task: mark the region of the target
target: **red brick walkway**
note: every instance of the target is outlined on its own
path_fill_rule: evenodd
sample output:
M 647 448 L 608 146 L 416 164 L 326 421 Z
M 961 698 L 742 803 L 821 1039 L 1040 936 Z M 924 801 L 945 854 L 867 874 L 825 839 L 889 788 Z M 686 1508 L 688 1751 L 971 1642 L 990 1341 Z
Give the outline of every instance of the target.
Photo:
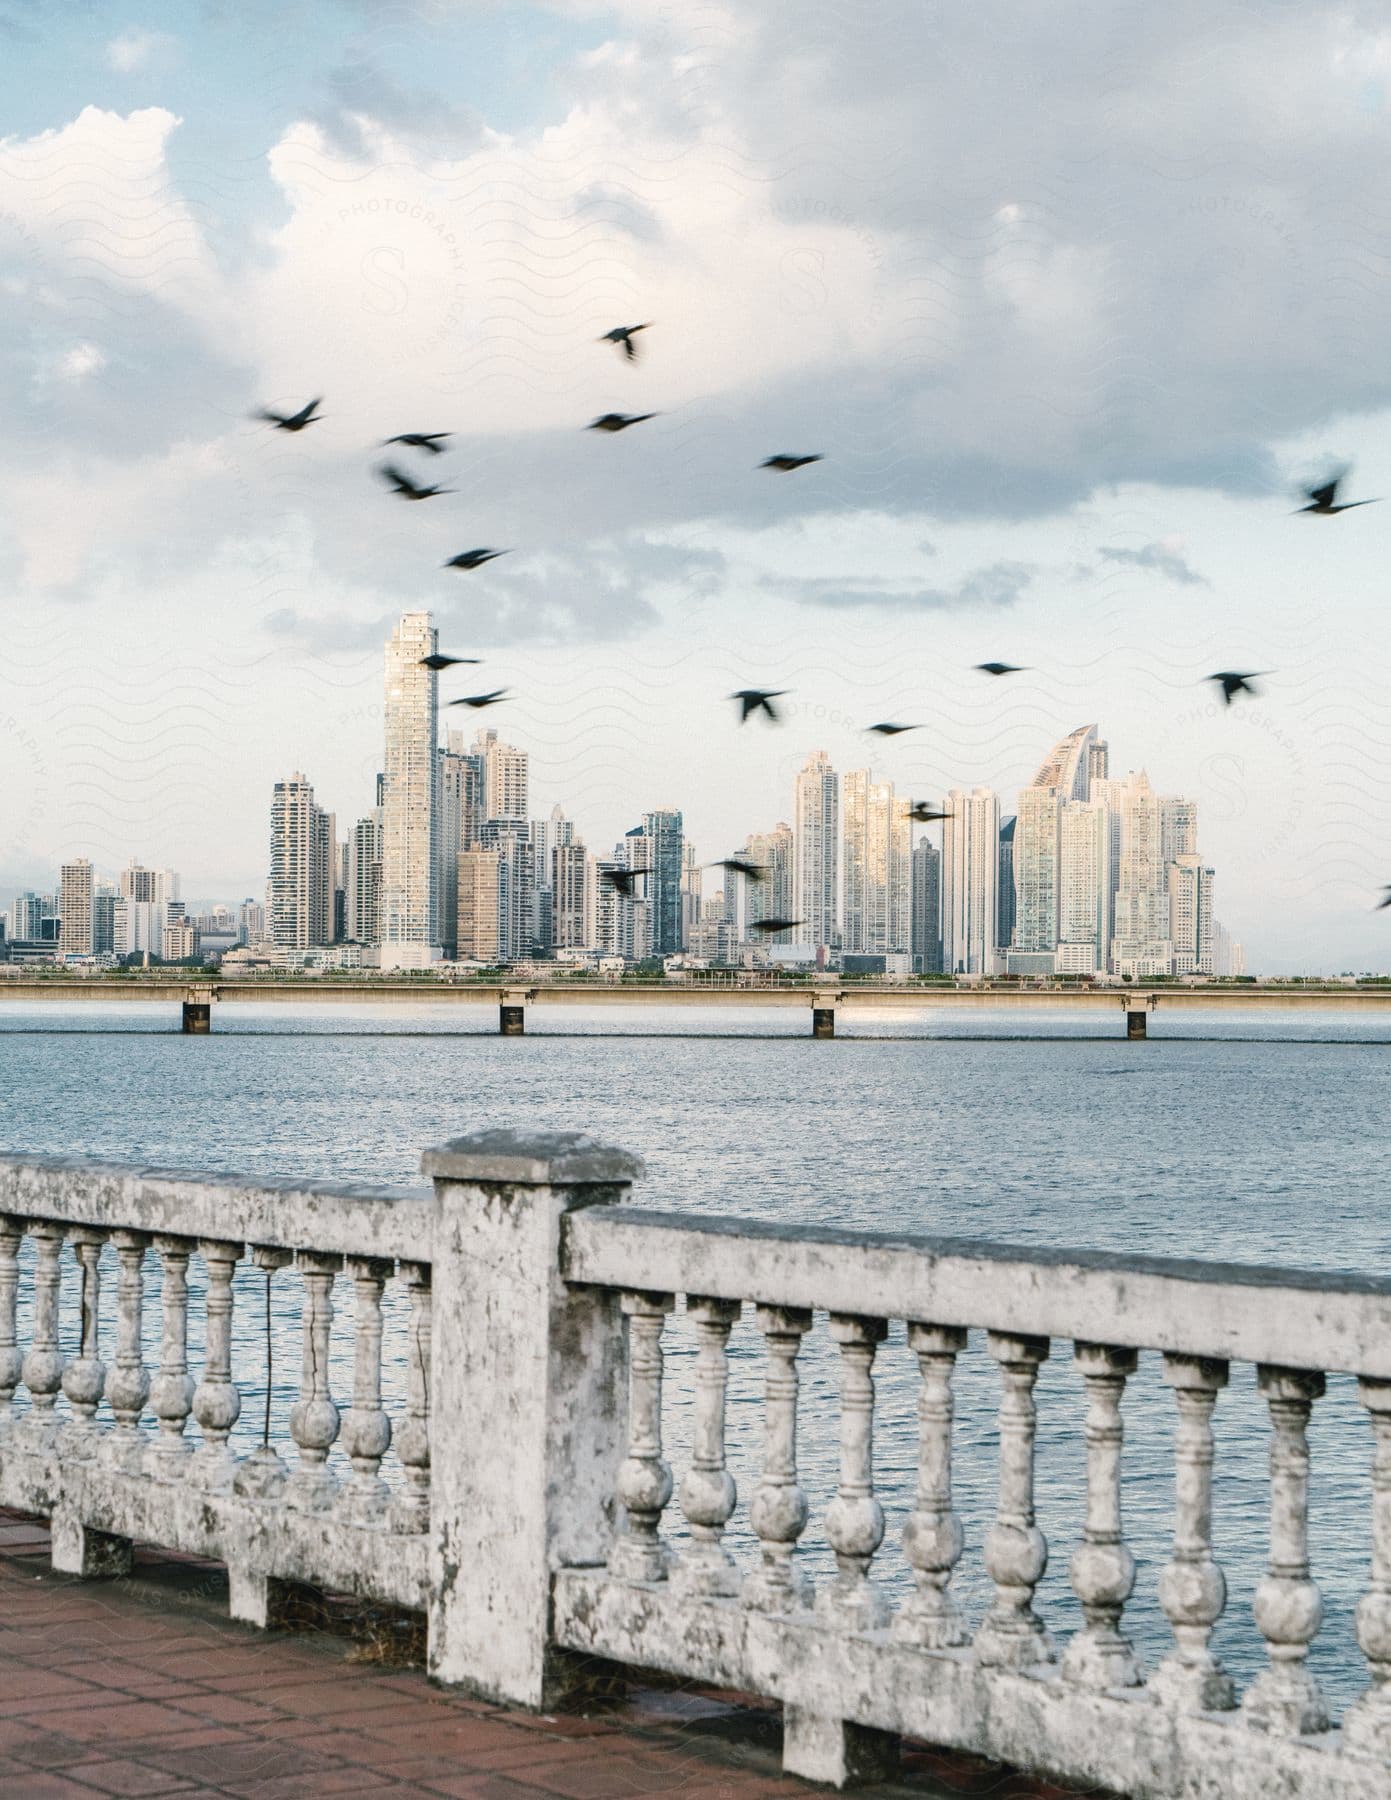
M 450 1796 L 465 1800 L 636 1800 L 639 1796 L 680 1795 L 683 1800 L 749 1800 L 772 1795 L 810 1795 L 818 1790 L 778 1773 L 778 1714 L 691 1692 L 645 1692 L 601 1716 L 541 1718 L 463 1699 L 432 1687 L 419 1670 L 386 1670 L 353 1661 L 354 1645 L 325 1631 L 258 1633 L 225 1616 L 225 1577 L 211 1566 L 142 1553 L 129 1580 L 82 1583 L 49 1572 L 45 1526 L 0 1514 L 0 1792 L 9 1800 L 91 1800 L 91 1796 L 230 1795 L 282 1800 L 324 1795 Z M 1060 1790 L 977 1763 L 919 1750 L 906 1753 L 903 1779 L 878 1791 L 892 1796 L 991 1796 L 991 1800 L 1044 1800 Z

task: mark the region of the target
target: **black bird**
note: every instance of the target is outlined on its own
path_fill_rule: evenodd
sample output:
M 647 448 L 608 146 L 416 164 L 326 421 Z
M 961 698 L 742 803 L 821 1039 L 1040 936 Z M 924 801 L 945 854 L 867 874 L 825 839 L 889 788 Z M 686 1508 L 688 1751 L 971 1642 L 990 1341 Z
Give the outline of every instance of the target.
M 627 869 L 606 869 L 601 872 L 603 880 L 618 893 L 626 897 L 632 897 L 634 884 L 638 876 L 648 873 L 646 866 Z
M 947 819 L 956 816 L 949 812 L 933 809 L 928 802 L 914 802 L 909 805 L 909 817 L 915 821 L 925 823 Z
M 587 428 L 612 433 L 619 432 L 637 423 L 646 421 L 658 415 L 654 413 L 635 415 L 626 415 L 619 413 L 607 413 L 595 419 Z
M 261 409 L 251 417 L 272 423 L 278 429 L 290 432 L 299 432 L 311 423 L 318 422 L 317 410 L 321 403 L 321 397 L 312 400 L 297 413 L 286 415 L 267 409 Z
M 1346 468 L 1324 485 L 1305 489 L 1311 504 L 1296 510 L 1326 516 L 1330 516 L 1355 507 L 1378 502 L 1374 500 L 1336 503 L 1338 486 L 1350 471 Z
M 873 725 L 867 728 L 870 732 L 888 737 L 919 728 L 915 725 L 909 725 L 885 722 Z
M 1374 910 L 1384 910 L 1391 907 L 1391 886 L 1387 886 L 1384 890 L 1385 897 Z
M 1224 671 L 1215 673 L 1205 679 L 1221 685 L 1224 705 L 1230 706 L 1235 695 L 1240 692 L 1247 692 L 1254 697 L 1259 694 L 1259 690 L 1251 685 L 1256 675 L 1269 674 L 1269 671 L 1241 672 Z
M 636 360 L 637 348 L 632 340 L 635 333 L 649 328 L 650 322 L 624 327 L 615 327 L 600 337 L 599 342 L 608 342 L 621 347 L 629 361 Z
M 769 871 L 767 867 L 758 865 L 740 858 L 726 858 L 706 866 L 711 868 L 718 867 L 743 876 L 752 882 L 761 882 L 767 878 Z
M 823 453 L 800 455 L 781 453 L 768 457 L 759 467 L 769 468 L 784 472 L 789 472 L 824 459 Z
M 418 449 L 434 455 L 441 454 L 453 434 L 441 432 L 439 433 L 409 433 L 396 435 L 384 441 L 384 447 L 397 444 Z
M 764 934 L 771 934 L 790 929 L 801 924 L 802 920 L 770 918 L 751 922 L 751 929 Z
M 400 497 L 409 501 L 419 501 L 442 494 L 456 491 L 435 485 L 421 486 L 414 482 L 393 464 L 380 465 L 378 472 L 389 483 Z
M 507 696 L 508 690 L 502 689 L 486 693 L 454 700 L 447 704 L 454 706 L 465 706 L 476 709 L 482 708 L 498 702 Z
M 462 553 L 450 559 L 442 566 L 446 568 L 472 569 L 509 552 L 484 548 L 476 548 Z
M 420 660 L 419 665 L 435 671 L 439 671 L 451 666 L 466 664 L 479 664 L 482 659 L 466 659 L 436 653 Z
M 778 714 L 770 701 L 784 694 L 789 690 L 769 690 L 745 689 L 732 694 L 730 698 L 737 701 L 741 704 L 740 724 L 745 723 L 752 713 L 763 710 L 771 721 L 777 722 Z
M 1020 667 L 1001 662 L 987 662 L 975 666 L 977 670 L 997 677 L 1016 672 L 1024 672 Z

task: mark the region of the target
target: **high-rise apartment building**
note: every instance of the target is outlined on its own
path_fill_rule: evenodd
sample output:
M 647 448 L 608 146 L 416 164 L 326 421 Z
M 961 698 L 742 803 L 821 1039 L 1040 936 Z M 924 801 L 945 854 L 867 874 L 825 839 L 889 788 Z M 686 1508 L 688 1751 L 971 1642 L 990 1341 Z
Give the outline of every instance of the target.
M 649 943 L 646 954 L 653 957 L 663 957 L 679 953 L 682 948 L 682 890 L 684 869 L 683 815 L 680 811 L 665 809 L 644 814 L 642 834 L 646 841 L 646 858 L 648 873 L 646 888 L 649 922 Z
M 526 751 L 501 741 L 495 729 L 480 729 L 476 735 L 473 753 L 478 759 L 483 778 L 482 810 L 485 821 L 526 822 L 529 811 L 529 755 Z
M 695 848 L 689 841 L 685 841 L 683 847 L 682 890 L 682 947 L 689 949 L 692 933 L 701 921 L 702 888 L 703 877 L 701 867 L 697 861 Z
M 1091 975 L 1106 971 L 1109 949 L 1112 884 L 1110 817 L 1106 805 L 1099 800 L 1069 801 L 1062 804 L 1059 829 L 1059 926 L 1055 965 L 1057 973 Z
M 1052 955 L 1059 943 L 1063 880 L 1062 861 L 1062 821 L 1065 806 L 1088 801 L 1094 769 L 1105 764 L 1105 748 L 1098 743 L 1096 725 L 1078 727 L 1053 746 L 1028 787 L 1020 790 L 1012 856 L 1014 896 L 1014 912 L 1008 968 L 1015 973 L 1052 973 Z
M 584 845 L 571 837 L 567 842 L 557 844 L 551 852 L 552 925 L 554 950 L 594 949 L 597 941 L 597 873 L 594 859 Z
M 993 971 L 997 960 L 999 857 L 999 797 L 988 787 L 978 787 L 968 792 L 959 788 L 948 793 L 945 810 L 951 815 L 943 824 L 942 875 L 943 963 L 948 973 L 987 974 Z
M 102 882 L 96 884 L 93 897 L 93 954 L 102 955 L 113 952 L 115 945 L 115 912 L 119 897 L 119 891 L 112 883 Z
M 89 859 L 79 858 L 61 865 L 58 903 L 60 926 L 58 945 L 59 959 L 70 956 L 91 956 L 93 952 L 93 914 L 94 884 L 93 867 Z
M 796 943 L 831 948 L 839 942 L 839 910 L 840 780 L 823 750 L 811 754 L 794 782 L 794 888 L 792 916 L 800 921 L 793 935 Z
M 759 920 L 795 918 L 794 905 L 795 873 L 795 838 L 791 826 L 781 821 L 772 831 L 750 835 L 738 856 L 765 872 L 760 880 L 726 871 L 726 887 L 732 903 L 726 910 L 740 941 L 752 936 L 751 926 Z M 761 940 L 775 944 L 796 942 L 797 934 L 793 929 L 772 934 L 759 934 Z
M 1173 973 L 1178 974 L 1214 974 L 1216 969 L 1216 931 L 1213 910 L 1214 870 L 1203 867 L 1197 854 L 1181 853 L 1167 867 L 1169 902 L 1169 934 L 1173 951 Z
M 1012 941 L 1015 922 L 1016 895 L 1014 869 L 1014 849 L 1018 814 L 1002 819 L 999 836 L 997 894 L 998 898 L 997 917 L 998 948 L 1003 952 L 1007 951 Z
M 842 946 L 850 954 L 907 953 L 911 927 L 911 824 L 906 803 L 896 799 L 892 783 L 872 781 L 869 771 L 852 771 L 843 776 L 841 794 L 843 833 L 842 859 L 843 877 Z
M 279 949 L 299 952 L 332 942 L 334 904 L 333 900 L 336 847 L 333 816 L 316 806 L 312 784 L 298 771 L 286 780 L 275 783 L 272 798 L 269 891 L 269 938 Z
M 937 973 L 942 969 L 941 893 L 941 854 L 926 835 L 921 835 L 912 852 L 912 921 L 910 946 L 916 973 Z
M 428 612 L 405 613 L 387 643 L 385 661 L 385 760 L 382 812 L 382 873 L 380 907 L 381 961 L 382 968 L 424 966 L 439 956 L 439 866 L 435 848 L 438 822 L 437 676 L 422 660 L 437 653 L 437 633 Z
M 53 895 L 40 895 L 26 890 L 16 896 L 10 914 L 10 938 L 36 943 L 43 938 L 43 923 L 57 917 L 57 901 Z
M 382 868 L 382 809 L 378 806 L 357 822 L 347 842 L 347 862 L 344 916 L 344 936 L 347 941 L 370 946 L 380 942 L 380 903 Z
M 1169 892 L 1164 850 L 1163 809 L 1143 770 L 1105 784 L 1107 802 L 1119 818 L 1119 853 L 1117 866 L 1111 962 L 1113 972 L 1139 979 L 1172 972 L 1172 945 L 1169 936 Z
M 457 936 L 456 953 L 459 958 L 493 965 L 499 961 L 500 881 L 502 856 L 498 850 L 476 847 L 459 852 L 458 859 Z

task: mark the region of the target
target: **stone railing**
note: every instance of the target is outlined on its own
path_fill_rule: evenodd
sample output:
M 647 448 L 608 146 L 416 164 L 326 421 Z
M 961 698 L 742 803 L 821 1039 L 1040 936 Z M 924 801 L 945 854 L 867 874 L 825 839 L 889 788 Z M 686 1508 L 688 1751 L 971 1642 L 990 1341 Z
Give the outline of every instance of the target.
M 640 1211 L 625 1204 L 637 1162 L 577 1135 L 483 1132 L 425 1153 L 433 1198 L 181 1179 L 68 1163 L 0 1163 L 0 1502 L 53 1516 L 55 1563 L 82 1574 L 114 1566 L 132 1537 L 225 1558 L 238 1616 L 264 1620 L 275 1580 L 314 1582 L 425 1609 L 433 1675 L 514 1705 L 553 1705 L 596 1658 L 764 1696 L 782 1703 L 786 1768 L 837 1785 L 884 1774 L 903 1734 L 1134 1796 L 1371 1800 L 1391 1792 L 1391 1281 L 816 1230 Z M 1309 1418 L 1329 1373 L 1357 1377 L 1374 1496 L 1366 1531 L 1372 1574 L 1345 1651 L 1359 1691 L 1337 1726 L 1309 1663 L 1323 1609 L 1309 1558 Z M 1241 1693 L 1213 1647 L 1227 1592 L 1213 1544 L 1213 1475 L 1230 1364 L 1252 1364 L 1268 1418 L 1268 1567 L 1249 1595 L 1265 1663 Z M 231 1272 L 246 1248 L 268 1276 L 294 1256 L 301 1280 L 305 1378 L 290 1422 L 300 1460 L 288 1473 L 269 1439 L 238 1463 L 227 1443 L 238 1405 L 228 1351 Z M 1140 1571 L 1122 1525 L 1123 1401 L 1140 1352 L 1158 1352 L 1172 1399 L 1173 1511 L 1164 1567 Z M 1077 1527 L 1069 1574 L 1081 1623 L 1063 1645 L 1045 1627 L 1047 1546 L 1034 1512 L 1040 1416 L 1070 1434 Z M 875 1362 L 893 1322 L 917 1361 L 916 1475 L 905 1494 L 875 1488 Z M 745 1515 L 738 1512 L 726 1425 L 729 1340 L 746 1303 L 761 1346 L 759 1474 Z M 393 1269 L 409 1291 L 408 1411 L 391 1488 L 381 1478 L 391 1427 L 380 1397 L 382 1290 Z M 953 1595 L 972 1571 L 953 1497 L 953 1456 L 973 1474 L 981 1443 L 995 1474 L 995 1515 L 982 1547 L 991 1594 L 976 1620 Z M 356 1284 L 353 1405 L 341 1422 L 352 1473 L 335 1475 L 339 1415 L 328 1392 L 328 1309 L 340 1265 Z M 680 1395 L 690 1452 L 678 1488 L 664 1456 L 664 1348 L 678 1296 L 684 1301 Z M 995 1380 L 989 1418 L 954 1432 L 953 1381 L 979 1327 Z M 207 1354 L 196 1390 L 185 1367 L 185 1271 L 192 1254 L 207 1271 Z M 163 1265 L 160 1373 L 148 1384 L 142 1355 L 141 1270 L 150 1246 Z M 896 1606 L 878 1572 L 887 1500 L 909 1507 L 901 1542 L 913 1585 Z M 1125 1615 L 1134 1592 L 1156 1591 L 1169 1632 L 1144 1669 Z M 838 1449 L 833 1495 L 799 1468 L 798 1424 L 829 1428 Z M 108 1374 L 99 1360 L 97 1286 L 109 1237 L 117 1270 L 117 1344 Z M 1077 1395 L 1037 1406 L 1035 1384 L 1055 1340 L 1072 1346 Z M 829 1336 L 840 1398 L 799 1407 L 799 1366 L 822 1357 Z M 81 1274 L 65 1358 L 57 1298 L 65 1241 Z M 13 1342 L 17 1267 L 33 1324 L 22 1365 Z M 835 1571 L 813 1587 L 803 1566 L 819 1533 Z M 753 1533 L 755 1566 L 730 1553 L 738 1525 Z M 202 1430 L 197 1449 L 184 1447 L 190 1410 Z

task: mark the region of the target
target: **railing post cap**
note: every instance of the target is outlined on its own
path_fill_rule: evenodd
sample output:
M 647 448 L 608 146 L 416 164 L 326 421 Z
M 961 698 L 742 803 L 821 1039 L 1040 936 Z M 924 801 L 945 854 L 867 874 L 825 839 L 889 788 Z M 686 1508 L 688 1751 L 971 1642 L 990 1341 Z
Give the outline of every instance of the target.
M 473 1183 L 502 1183 L 561 1186 L 631 1182 L 644 1174 L 644 1166 L 639 1156 L 605 1144 L 583 1132 L 489 1128 L 462 1135 L 423 1153 L 421 1166 L 423 1175 Z

